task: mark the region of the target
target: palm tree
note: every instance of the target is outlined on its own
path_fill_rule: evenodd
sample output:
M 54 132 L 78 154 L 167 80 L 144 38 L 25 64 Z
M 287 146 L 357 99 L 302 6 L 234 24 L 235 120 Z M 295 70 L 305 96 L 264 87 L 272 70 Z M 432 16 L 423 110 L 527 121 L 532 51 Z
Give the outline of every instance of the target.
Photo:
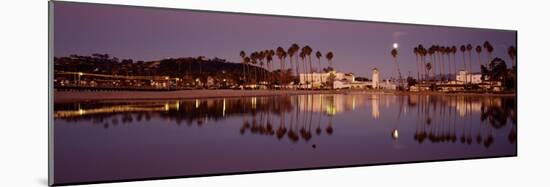
M 456 54 L 457 50 L 456 46 L 452 46 L 451 48 L 451 52 L 453 55 L 454 72 L 456 78 L 456 75 L 458 71 L 457 72 L 456 59 Z
M 419 81 L 420 77 L 420 71 L 419 60 L 418 60 L 420 52 L 418 47 L 414 47 L 413 50 L 414 55 L 415 53 L 415 57 L 417 69 L 417 78 Z
M 481 57 L 482 47 L 480 45 L 477 45 L 475 49 L 476 52 L 478 57 L 478 62 L 480 66 L 480 70 L 482 65 L 481 59 Z
M 439 53 L 440 59 L 441 60 L 440 63 L 440 73 L 441 71 L 440 75 L 442 76 L 440 76 L 442 81 L 445 80 L 445 61 L 444 63 L 445 58 L 444 55 L 445 51 L 445 47 L 443 46 L 438 46 L 437 48 Z
M 442 46 L 441 48 L 442 58 L 442 63 L 446 63 L 445 62 L 446 59 L 448 62 L 448 58 L 447 60 L 446 57 L 448 53 L 447 48 L 446 46 Z M 446 67 L 445 69 L 445 64 L 443 64 L 443 76 L 445 81 L 449 80 L 448 79 L 448 72 Z
M 325 57 L 329 63 L 329 68 L 326 69 L 329 70 L 333 71 L 335 69 L 332 66 L 332 60 L 334 57 L 334 53 L 333 55 L 332 51 L 330 51 L 326 53 Z M 326 83 L 329 83 L 331 89 L 334 89 L 333 81 L 334 83 L 334 78 L 333 74 L 329 74 L 328 79 Z
M 296 55 L 295 58 L 296 74 L 296 76 L 299 76 L 300 70 L 300 64 L 298 63 L 298 59 L 299 55 Z M 292 46 L 294 49 L 295 53 L 299 51 L 300 50 L 300 46 L 297 44 L 293 44 Z
M 461 53 L 462 53 L 463 64 L 463 68 L 464 72 L 466 70 L 465 55 L 466 47 L 465 45 L 461 45 L 460 48 Z
M 265 50 L 261 52 L 263 54 L 261 60 L 262 58 L 262 63 L 263 63 L 262 67 L 263 77 L 262 77 L 264 82 L 268 81 L 267 80 L 268 74 L 269 73 L 267 69 L 268 69 L 268 64 L 267 59 L 269 55 L 269 50 Z
M 397 58 L 398 52 L 396 48 L 394 48 L 391 50 L 391 54 L 392 56 L 397 69 L 399 80 L 398 79 L 399 85 L 400 88 L 402 85 L 402 78 L 398 63 L 397 62 Z
M 491 44 L 487 41 L 486 40 L 483 44 L 483 46 L 487 52 L 488 53 L 487 57 L 488 57 L 487 61 L 486 68 L 489 69 L 490 63 L 492 59 L 492 54 L 493 48 Z
M 515 66 L 516 66 L 516 62 L 517 50 L 514 46 L 510 46 L 508 49 L 508 54 L 512 61 L 512 67 Z
M 246 74 L 245 70 L 246 64 L 244 58 L 245 60 L 246 54 L 244 51 L 240 51 L 240 57 L 242 58 L 243 62 L 242 61 L 243 65 L 243 81 L 247 82 L 246 81 Z
M 313 88 L 313 73 L 311 59 L 311 54 L 313 50 L 312 49 L 310 46 L 306 45 L 307 46 L 303 47 L 304 54 L 308 59 L 309 66 L 309 70 L 310 78 L 311 88 Z M 308 71 L 305 71 L 306 69 L 305 67 L 304 70 L 306 73 Z
M 281 47 L 278 47 L 276 50 L 276 54 L 280 61 L 280 75 L 279 84 L 282 85 L 283 85 L 283 71 L 286 71 L 285 66 L 285 62 L 284 62 L 286 58 L 287 54 L 285 50 Z
M 299 48 L 298 44 L 295 43 L 293 44 L 288 48 L 288 53 L 287 51 L 290 60 L 291 70 L 294 69 L 294 65 L 293 63 L 297 64 L 297 59 L 294 60 L 293 58 L 296 53 L 297 52 Z M 298 76 L 298 70 L 299 72 L 298 66 L 296 66 L 296 71 L 295 71 Z
M 325 56 L 325 57 L 328 61 L 329 63 L 329 67 L 332 68 L 333 68 L 332 64 L 332 60 L 334 56 L 333 53 L 334 52 L 329 51 Z
M 260 80 L 259 82 L 265 81 L 264 76 L 265 78 L 264 60 L 266 55 L 264 51 L 259 51 L 258 54 L 259 67 L 261 67 L 259 74 L 260 74 Z
M 429 76 L 430 73 L 431 68 L 432 70 L 432 64 L 430 63 L 426 63 L 425 67 L 428 73 Z M 431 55 L 433 55 L 433 51 L 432 50 Z
M 268 71 L 268 80 L 270 83 L 271 85 L 272 81 L 272 73 L 271 62 L 273 61 L 273 57 L 275 54 L 274 50 L 266 50 L 266 59 Z
M 466 49 L 468 53 L 469 57 L 469 70 L 470 74 L 469 72 L 470 75 L 468 76 L 470 80 L 469 81 L 471 84 L 472 80 L 473 72 L 472 67 L 471 60 L 472 62 L 471 55 L 472 46 L 471 44 L 467 44 Z
M 252 65 L 253 63 L 254 77 L 255 83 L 259 82 L 258 81 L 257 74 L 257 68 L 256 66 L 259 54 L 257 53 L 259 52 L 252 52 L 250 55 Z
M 305 61 L 306 55 L 304 51 L 302 50 L 299 54 L 299 56 L 302 62 L 304 68 L 304 72 L 306 72 L 307 74 L 307 72 L 305 68 Z M 308 82 L 309 84 L 308 76 L 304 76 L 304 78 L 307 86 Z M 298 78 L 300 78 L 299 76 Z
M 321 67 L 321 63 L 320 61 L 323 56 L 323 54 L 319 51 L 317 51 L 315 55 L 318 60 L 318 67 L 317 72 L 321 73 L 322 69 Z
M 441 63 L 439 59 L 439 47 L 438 45 L 434 45 L 433 47 L 434 51 L 434 63 L 432 68 L 434 69 L 434 77 L 437 81 L 439 78 L 437 77 L 440 77 L 441 73 L 440 69 L 442 69 L 438 66 L 442 66 L 439 64 Z M 438 69 L 439 71 L 439 76 L 438 73 Z
M 493 48 L 491 44 L 487 41 L 485 41 L 483 45 L 483 46 L 487 52 L 488 54 L 487 66 L 486 66 L 488 69 L 488 66 L 492 59 L 492 54 Z
M 443 65 L 442 64 L 443 71 L 442 69 L 443 73 L 443 80 L 446 81 L 448 80 L 448 74 L 446 66 L 445 68 L 445 64 L 446 62 L 444 61 L 448 59 L 446 59 L 447 51 L 447 47 L 445 46 L 441 46 L 440 50 L 441 50 L 442 63 Z
M 243 61 L 246 67 L 248 67 L 248 65 L 251 61 L 251 58 L 249 57 L 244 57 Z M 249 73 L 250 73 L 249 69 L 248 72 Z
M 448 77 L 449 75 L 448 80 L 450 81 L 452 77 L 450 77 L 452 73 L 452 69 L 451 58 L 452 48 L 448 46 L 445 49 L 446 55 L 447 53 L 447 58 L 449 66 L 449 72 Z
M 315 55 L 318 60 L 318 68 L 317 72 L 321 74 L 321 64 L 320 60 L 323 56 L 323 54 L 319 51 L 317 51 Z M 323 82 L 322 77 L 322 75 L 320 75 L 321 84 Z
M 306 81 L 306 85 L 309 81 L 309 79 L 307 75 L 308 71 L 307 73 L 306 62 L 306 58 L 305 47 L 306 46 L 302 47 L 300 51 L 299 56 L 301 60 L 301 61 L 300 65 L 301 63 L 303 70 L 302 70 L 304 73 L 304 78 Z M 299 76 L 301 75 L 297 75 Z M 301 77 L 297 77 L 299 78 Z
M 436 80 L 440 80 L 441 78 L 442 73 L 441 72 L 441 67 L 443 62 L 441 60 L 440 47 L 438 45 L 434 45 L 434 57 L 435 57 L 433 66 L 435 78 Z M 439 69 L 439 75 L 437 75 L 438 73 L 437 73 Z
M 421 60 L 420 64 L 420 68 L 423 69 L 425 76 L 426 74 L 425 68 L 422 68 L 426 62 L 426 56 L 428 52 L 421 44 L 419 49 Z
M 413 53 L 415 53 L 417 62 L 417 67 L 418 71 L 417 76 L 419 79 L 423 77 L 420 72 L 420 70 L 421 68 L 423 72 L 424 70 L 424 74 L 426 74 L 426 70 L 427 69 L 423 68 L 425 63 L 426 63 L 426 54 L 429 52 L 421 45 L 423 44 L 419 44 L 416 48 L 413 49 Z M 418 57 L 420 57 L 420 61 L 418 61 Z M 421 75 L 418 75 L 419 74 Z
M 442 80 L 446 80 L 447 75 L 446 77 L 445 59 L 445 46 L 439 46 L 440 60 L 441 60 L 440 62 L 440 66 L 441 76 Z
M 433 64 L 435 65 L 435 61 L 434 52 L 435 54 L 434 46 L 431 46 L 428 51 L 429 56 L 430 54 L 430 59 Z M 425 70 L 428 70 L 428 71 L 426 79 L 427 77 L 429 80 L 430 75 L 430 71 L 432 67 L 432 65 L 430 64 L 430 68 Z M 427 64 L 425 65 L 427 66 L 429 63 Z M 435 78 L 435 74 L 434 72 L 434 76 Z

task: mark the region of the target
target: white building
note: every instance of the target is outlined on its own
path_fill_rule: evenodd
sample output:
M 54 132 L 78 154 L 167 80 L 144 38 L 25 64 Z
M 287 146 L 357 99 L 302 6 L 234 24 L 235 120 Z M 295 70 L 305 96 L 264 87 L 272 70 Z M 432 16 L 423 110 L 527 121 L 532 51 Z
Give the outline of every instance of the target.
M 460 83 L 465 83 L 478 84 L 482 83 L 482 75 L 478 73 L 469 73 L 468 71 L 464 70 L 460 70 L 458 74 L 457 76 L 456 74 L 456 81 Z
M 309 83 L 312 83 L 313 87 L 319 87 L 328 80 L 331 75 L 331 74 L 335 76 L 335 81 L 354 82 L 355 82 L 355 76 L 351 73 L 344 73 L 332 71 L 326 73 L 324 72 L 320 73 L 316 72 L 312 73 L 301 73 L 299 76 L 300 84 L 305 85 Z
M 387 89 L 394 90 L 398 87 L 394 82 L 389 80 L 381 81 L 380 78 L 380 71 L 375 67 L 372 71 L 372 81 L 356 81 L 354 74 L 350 73 L 342 73 L 333 71 L 326 73 L 303 73 L 299 75 L 300 80 L 300 84 L 305 85 L 310 82 L 313 84 L 306 87 L 311 87 L 317 88 L 321 87 L 322 83 L 328 82 L 330 76 L 334 75 L 335 78 L 334 83 L 334 89 L 364 89 L 368 88 L 381 89 Z
M 379 85 L 379 87 L 380 89 L 395 90 L 397 89 L 397 85 L 392 81 L 386 80 L 382 82 Z

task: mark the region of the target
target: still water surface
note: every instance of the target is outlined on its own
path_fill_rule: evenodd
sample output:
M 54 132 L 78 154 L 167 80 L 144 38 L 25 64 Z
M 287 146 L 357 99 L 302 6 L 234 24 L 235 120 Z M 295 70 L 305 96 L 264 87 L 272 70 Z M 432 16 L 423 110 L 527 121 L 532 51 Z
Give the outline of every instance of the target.
M 462 96 L 363 94 L 326 94 L 308 95 L 153 101 L 116 101 L 55 104 L 54 137 L 54 156 L 55 181 L 61 183 L 212 174 L 303 168 L 358 165 L 418 161 L 516 155 L 516 98 L 500 96 Z

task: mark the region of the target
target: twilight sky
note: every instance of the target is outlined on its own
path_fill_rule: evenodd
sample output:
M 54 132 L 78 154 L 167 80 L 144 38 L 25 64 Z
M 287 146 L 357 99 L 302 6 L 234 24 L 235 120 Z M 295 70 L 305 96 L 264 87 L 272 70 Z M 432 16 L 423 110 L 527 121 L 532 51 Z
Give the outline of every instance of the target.
M 500 57 L 511 65 L 506 49 L 511 45 L 516 45 L 516 32 L 506 31 L 408 25 L 309 19 L 200 12 L 164 9 L 115 6 L 61 2 L 54 2 L 54 56 L 67 56 L 71 54 L 88 55 L 95 53 L 107 53 L 120 59 L 127 58 L 146 61 L 172 57 L 205 56 L 210 58 L 217 57 L 240 63 L 239 51 L 244 50 L 248 54 L 256 50 L 275 49 L 280 46 L 286 49 L 294 42 L 301 46 L 308 45 L 313 48 L 313 55 L 318 50 L 325 54 L 329 50 L 334 53 L 333 64 L 338 71 L 352 72 L 359 76 L 371 77 L 371 68 L 377 67 L 381 72 L 383 78 L 389 78 L 388 73 L 396 75 L 390 52 L 393 43 L 399 43 L 398 60 L 403 76 L 416 75 L 416 66 L 413 48 L 419 44 L 428 47 L 432 44 L 454 46 L 458 47 L 463 44 L 481 45 L 487 39 L 494 47 L 493 57 Z M 462 67 L 462 55 L 458 49 L 456 56 L 458 69 Z M 478 71 L 477 56 L 473 49 L 472 56 L 474 70 Z M 317 60 L 312 56 L 312 61 L 317 68 Z M 279 66 L 278 59 L 275 58 L 275 69 Z M 482 60 L 488 58 L 482 53 Z M 326 64 L 326 59 L 320 63 Z

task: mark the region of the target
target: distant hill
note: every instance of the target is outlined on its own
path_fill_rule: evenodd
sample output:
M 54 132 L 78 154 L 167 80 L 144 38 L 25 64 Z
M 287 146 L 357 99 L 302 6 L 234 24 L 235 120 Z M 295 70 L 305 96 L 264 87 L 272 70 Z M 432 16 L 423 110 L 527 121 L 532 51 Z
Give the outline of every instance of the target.
M 170 58 L 151 61 L 135 61 L 131 59 L 120 59 L 112 57 L 107 54 L 93 54 L 89 56 L 72 55 L 67 57 L 54 57 L 54 71 L 63 71 L 118 75 L 156 76 L 164 76 L 179 77 L 188 76 L 195 77 L 218 76 L 222 74 L 231 79 L 238 80 L 243 76 L 243 64 L 239 63 L 229 62 L 224 59 L 215 58 L 209 59 L 201 57 Z M 255 73 L 259 74 L 267 72 L 267 70 L 258 66 L 246 65 L 247 72 Z

